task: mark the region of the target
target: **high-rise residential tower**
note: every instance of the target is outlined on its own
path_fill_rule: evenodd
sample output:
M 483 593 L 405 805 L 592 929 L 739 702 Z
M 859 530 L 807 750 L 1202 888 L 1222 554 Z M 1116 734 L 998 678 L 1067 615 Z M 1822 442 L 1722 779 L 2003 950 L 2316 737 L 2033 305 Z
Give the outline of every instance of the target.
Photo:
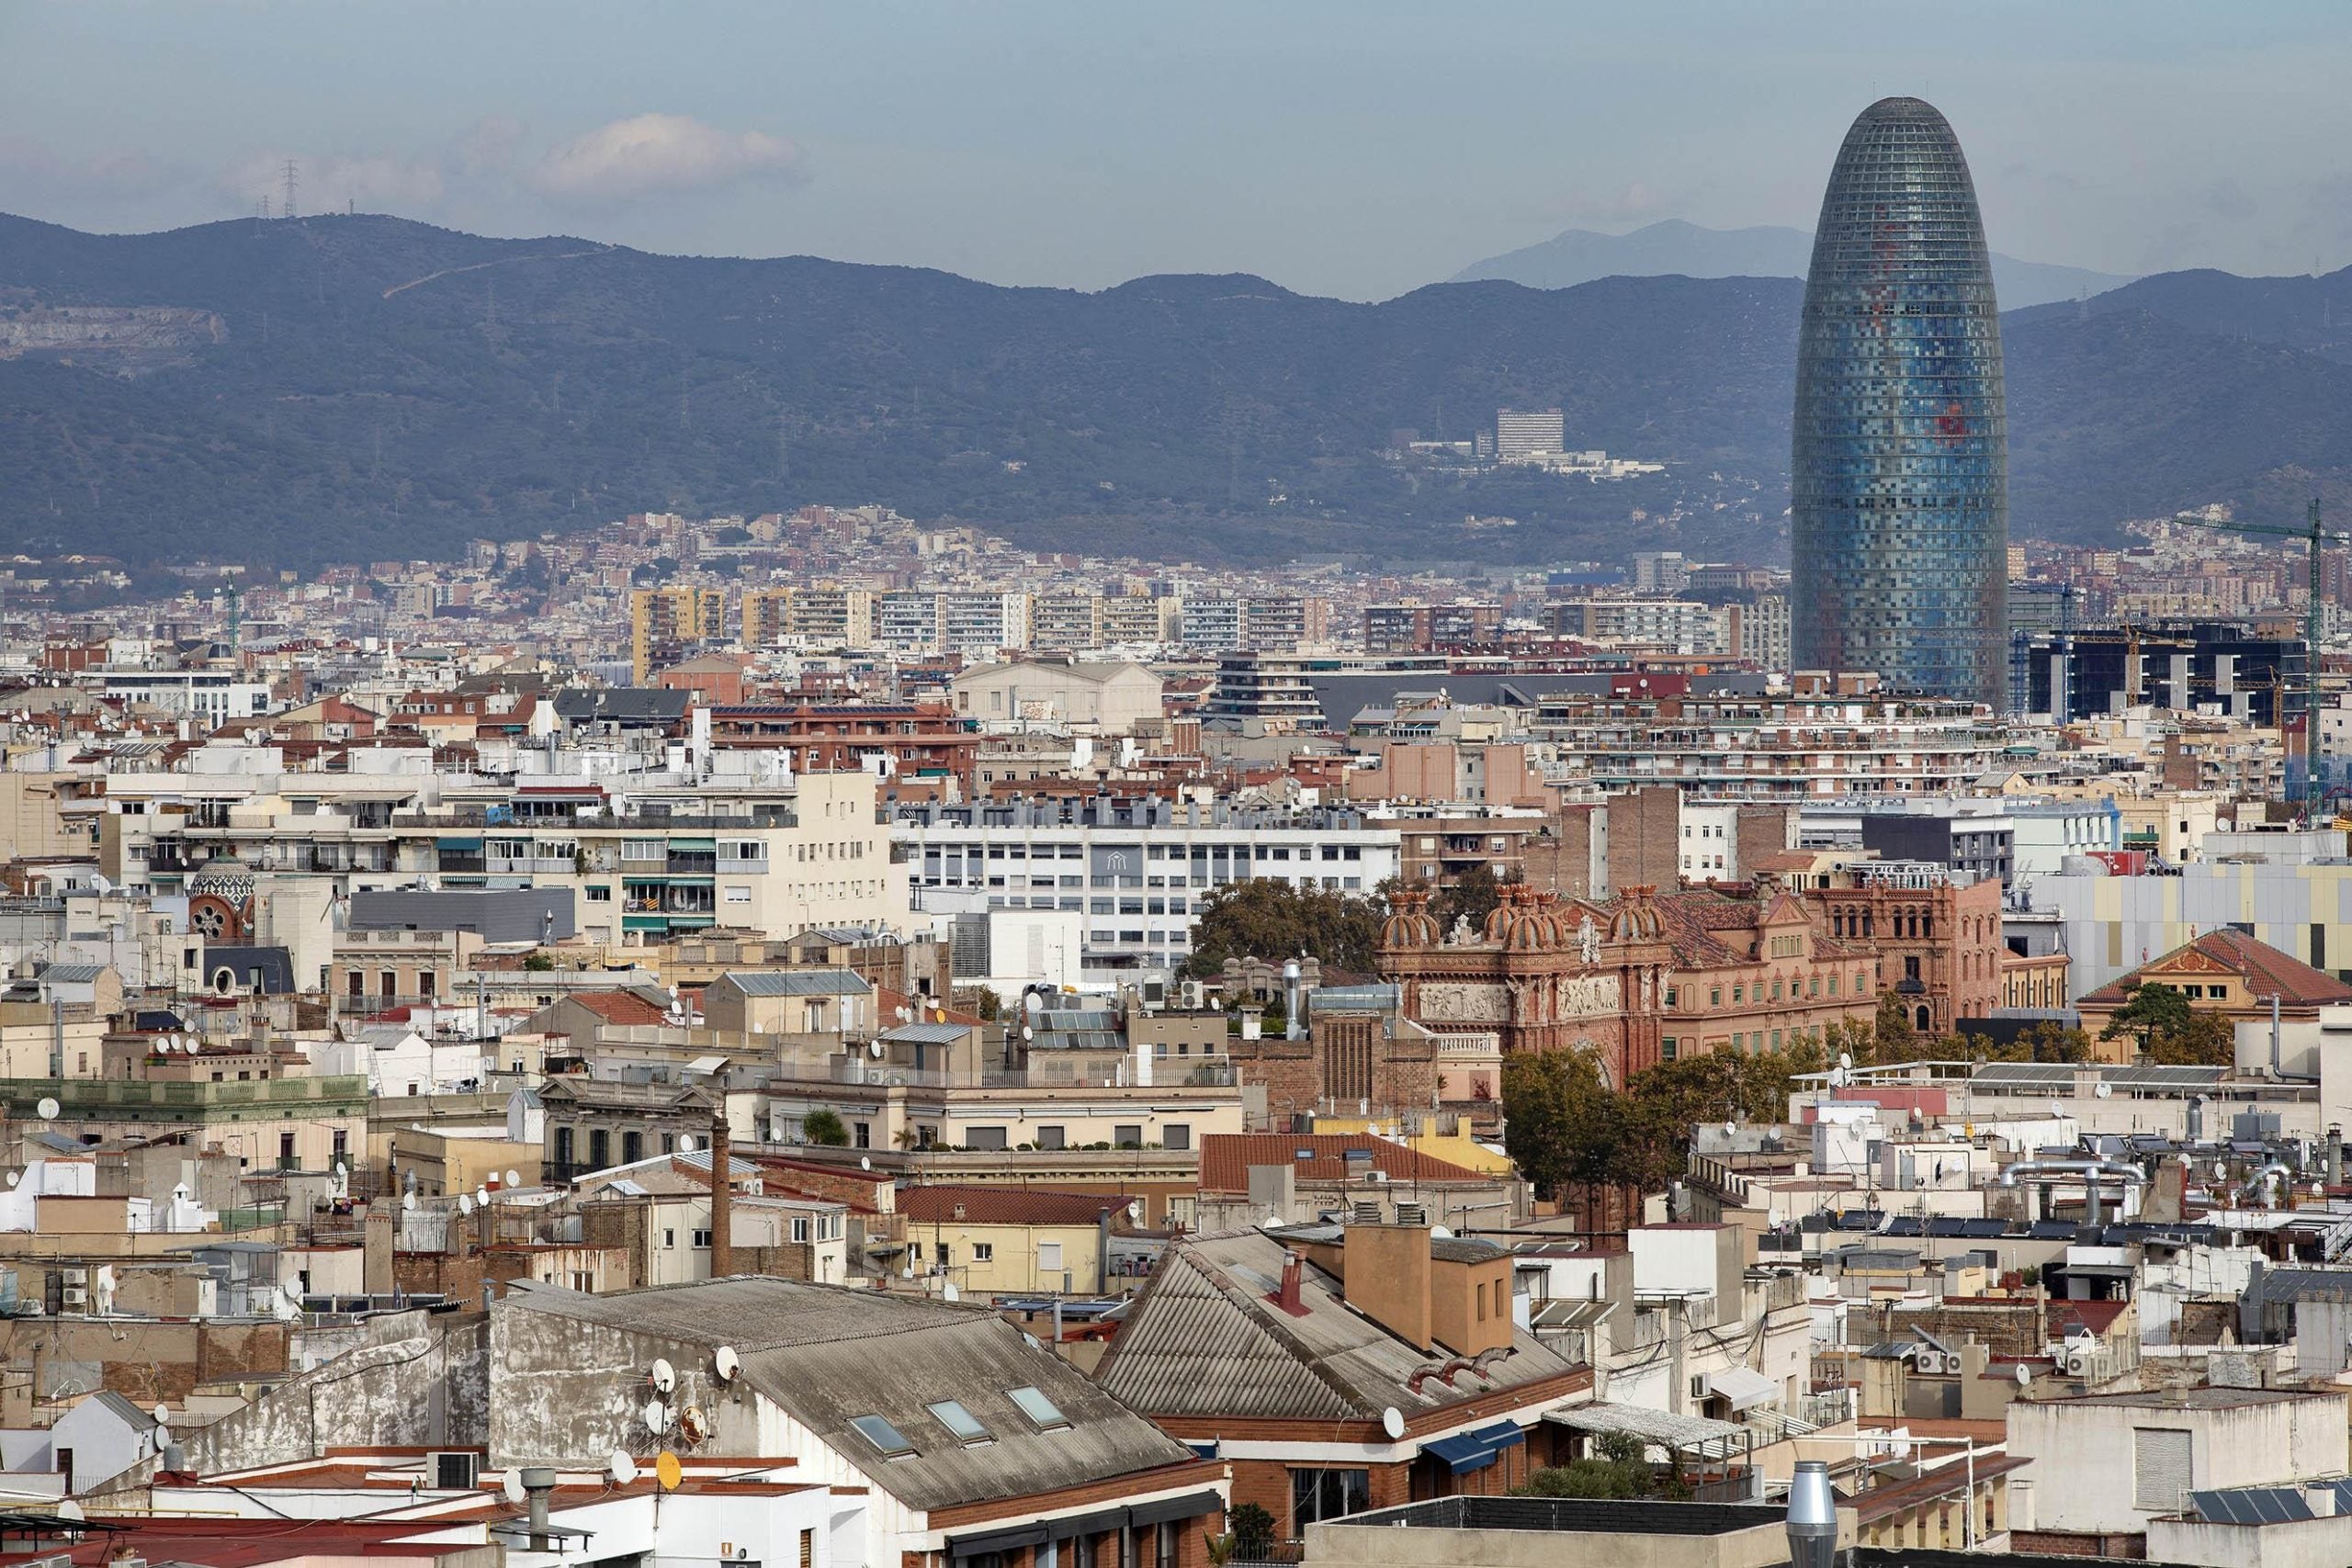
M 1935 107 L 1917 98 L 1891 97 L 1869 106 L 1849 129 L 1832 172 L 1816 231 L 1801 324 L 1792 446 L 1792 657 L 1797 668 L 1877 672 L 1890 686 L 2003 705 L 2006 686 L 2007 491 L 2006 412 L 1997 308 L 1973 183 L 1951 127 Z

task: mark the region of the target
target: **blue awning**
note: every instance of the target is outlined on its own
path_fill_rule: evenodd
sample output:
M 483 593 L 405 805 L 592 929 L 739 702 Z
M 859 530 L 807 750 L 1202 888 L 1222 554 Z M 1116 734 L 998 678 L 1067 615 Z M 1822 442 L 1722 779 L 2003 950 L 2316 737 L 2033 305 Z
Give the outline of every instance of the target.
M 1469 1436 L 1497 1450 L 1524 1442 L 1525 1432 L 1514 1423 L 1505 1421 L 1475 1430 Z
M 1442 1460 L 1455 1474 L 1473 1472 L 1493 1464 L 1497 1458 L 1497 1450 L 1475 1432 L 1458 1434 L 1424 1442 L 1420 1451 Z

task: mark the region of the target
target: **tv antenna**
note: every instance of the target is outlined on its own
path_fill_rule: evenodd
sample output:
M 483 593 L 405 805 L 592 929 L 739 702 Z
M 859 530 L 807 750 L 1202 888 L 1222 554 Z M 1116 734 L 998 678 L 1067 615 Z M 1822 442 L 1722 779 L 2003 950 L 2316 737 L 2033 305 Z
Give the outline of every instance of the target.
M 284 193 L 282 216 L 288 219 L 296 218 L 296 193 L 298 186 L 298 166 L 295 159 L 289 158 L 285 161 L 283 168 L 283 186 Z

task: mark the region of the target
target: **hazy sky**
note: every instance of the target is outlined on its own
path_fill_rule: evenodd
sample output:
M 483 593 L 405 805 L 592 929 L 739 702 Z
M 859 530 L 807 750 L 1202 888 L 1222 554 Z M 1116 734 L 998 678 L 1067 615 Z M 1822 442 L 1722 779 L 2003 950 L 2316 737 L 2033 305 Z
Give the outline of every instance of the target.
M 253 212 L 286 156 L 300 159 L 301 209 L 356 205 L 493 234 L 576 233 L 665 252 L 822 256 L 944 267 L 996 282 L 1101 287 L 1148 272 L 1249 270 L 1301 291 L 1385 298 L 1569 226 L 1621 230 L 1658 219 L 1808 226 L 1848 120 L 1874 96 L 1916 92 L 1945 109 L 1970 156 L 1996 250 L 2123 273 L 2206 265 L 2244 272 L 2307 272 L 2352 263 L 2352 7 L 2333 0 L 2190 5 L 1642 0 L 1637 4 L 1114 3 L 796 4 L 211 0 L 191 4 L 0 1 L 0 209 L 97 230 L 154 229 Z

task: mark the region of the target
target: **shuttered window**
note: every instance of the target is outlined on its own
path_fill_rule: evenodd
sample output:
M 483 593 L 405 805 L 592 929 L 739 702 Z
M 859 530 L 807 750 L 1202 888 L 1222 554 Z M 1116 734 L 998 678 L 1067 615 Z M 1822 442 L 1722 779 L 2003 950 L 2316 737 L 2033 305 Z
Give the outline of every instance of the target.
M 2193 1483 L 2191 1434 L 2185 1430 L 2163 1428 L 2134 1428 L 2135 1508 L 2171 1513 L 2182 1510 Z

